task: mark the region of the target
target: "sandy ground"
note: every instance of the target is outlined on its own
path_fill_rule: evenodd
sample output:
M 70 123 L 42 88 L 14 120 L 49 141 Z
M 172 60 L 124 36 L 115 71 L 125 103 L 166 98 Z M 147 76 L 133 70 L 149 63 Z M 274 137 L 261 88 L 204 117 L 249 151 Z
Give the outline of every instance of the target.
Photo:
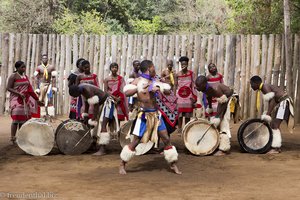
M 60 154 L 55 148 L 49 155 L 42 157 L 36 157 L 27 155 L 16 146 L 12 146 L 9 142 L 10 128 L 10 117 L 0 117 L 0 199 L 9 199 L 9 197 L 19 197 L 16 195 L 29 195 L 35 193 L 47 195 L 52 199 L 153 199 L 229 199 L 233 200 L 238 199 L 300 199 L 300 126 L 296 127 L 295 134 L 289 134 L 285 125 L 282 125 L 283 139 L 283 153 L 275 155 L 257 155 L 241 153 L 236 137 L 236 133 L 239 125 L 232 125 L 232 151 L 230 155 L 219 157 L 209 156 L 203 157 L 193 156 L 186 151 L 181 137 L 176 134 L 172 135 L 172 139 L 179 152 L 179 166 L 184 175 L 176 175 L 170 172 L 162 155 L 152 154 L 136 157 L 128 164 L 128 174 L 124 176 L 118 175 L 119 155 L 121 149 L 117 141 L 113 141 L 109 146 L 109 154 L 101 157 L 88 154 L 73 156 L 67 156 Z

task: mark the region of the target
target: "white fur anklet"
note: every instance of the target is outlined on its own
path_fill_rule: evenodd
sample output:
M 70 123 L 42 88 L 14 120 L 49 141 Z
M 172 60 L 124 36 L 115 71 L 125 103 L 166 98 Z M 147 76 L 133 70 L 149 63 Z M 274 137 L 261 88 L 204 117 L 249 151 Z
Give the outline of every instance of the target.
M 281 133 L 279 129 L 272 129 L 273 137 L 273 138 L 272 142 L 271 147 L 276 148 L 280 148 L 282 145 L 282 140 Z
M 88 122 L 89 125 L 93 126 L 97 126 L 98 122 L 91 119 L 89 119 Z
M 231 146 L 230 145 L 230 140 L 227 134 L 225 133 L 226 134 L 221 133 L 220 135 L 220 139 L 219 150 L 224 151 L 224 152 L 229 151 Z
M 120 158 L 125 162 L 128 162 L 135 156 L 136 152 L 131 150 L 130 149 L 128 145 L 125 145 L 122 150 L 120 154 Z
M 98 144 L 103 145 L 108 145 L 110 141 L 110 133 L 106 132 L 101 132 L 100 135 L 100 137 L 98 141 Z
M 87 113 L 82 113 L 81 116 L 83 118 L 88 117 L 90 115 Z
M 175 146 L 171 146 L 171 148 L 169 149 L 164 150 L 164 155 L 165 159 L 168 163 L 172 163 L 178 160 L 178 154 Z

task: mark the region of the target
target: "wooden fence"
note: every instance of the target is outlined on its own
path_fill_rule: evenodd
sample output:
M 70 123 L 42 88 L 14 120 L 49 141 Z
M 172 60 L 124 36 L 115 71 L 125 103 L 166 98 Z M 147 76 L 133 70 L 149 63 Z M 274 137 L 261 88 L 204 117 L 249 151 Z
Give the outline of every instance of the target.
M 300 110 L 300 92 L 297 92 L 299 87 L 300 63 L 300 34 L 293 35 L 292 46 L 293 50 L 292 61 L 292 75 L 286 75 L 286 69 L 284 47 L 285 48 L 283 35 L 121 35 L 117 36 L 101 35 L 57 35 L 53 34 L 47 35 L 3 33 L 0 36 L 0 57 L 2 65 L 1 70 L 0 107 L 0 114 L 8 112 L 8 96 L 5 92 L 7 77 L 14 71 L 14 63 L 19 60 L 24 61 L 27 65 L 27 75 L 32 77 L 36 66 L 40 64 L 41 54 L 47 53 L 51 64 L 57 67 L 58 75 L 58 92 L 56 109 L 58 114 L 67 114 L 69 110 L 69 97 L 67 89 L 66 79 L 72 69 L 76 68 L 75 64 L 77 59 L 82 57 L 91 61 L 92 71 L 98 75 L 100 84 L 109 73 L 109 64 L 116 61 L 120 66 L 120 74 L 127 77 L 132 69 L 132 61 L 136 59 L 140 60 L 149 59 L 154 62 L 158 75 L 166 65 L 166 59 L 173 59 L 177 70 L 179 66 L 178 60 L 180 56 L 188 56 L 190 59 L 190 68 L 197 74 L 205 74 L 205 67 L 211 62 L 216 64 L 220 73 L 224 74 L 224 79 L 226 84 L 233 87 L 240 96 L 243 118 L 254 117 L 262 112 L 256 112 L 256 93 L 250 89 L 249 78 L 253 75 L 259 75 L 264 79 L 266 83 L 271 83 L 282 87 L 286 86 L 286 78 L 293 80 L 293 91 L 288 91 L 294 97 L 296 107 L 295 112 L 297 116 L 297 122 L 300 122 L 298 114 Z

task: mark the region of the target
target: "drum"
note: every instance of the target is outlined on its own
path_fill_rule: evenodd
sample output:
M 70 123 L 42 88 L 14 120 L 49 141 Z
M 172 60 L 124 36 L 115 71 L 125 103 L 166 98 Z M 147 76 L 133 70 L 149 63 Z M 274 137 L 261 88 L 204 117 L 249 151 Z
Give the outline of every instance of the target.
M 46 155 L 51 151 L 54 145 L 54 131 L 52 126 L 47 123 L 44 119 L 34 119 L 36 118 L 28 120 L 26 123 L 25 122 L 22 126 L 17 132 L 16 139 L 16 141 L 18 145 L 22 150 L 31 155 L 37 156 L 41 156 Z
M 272 141 L 272 130 L 268 123 L 265 122 L 260 119 L 251 119 L 246 121 L 239 127 L 239 128 L 237 136 L 238 136 L 238 141 L 241 147 L 242 151 L 246 151 L 245 152 L 258 154 L 259 153 L 265 153 L 270 150 Z
M 211 124 L 206 120 L 196 118 L 187 123 L 184 127 L 183 130 L 184 143 L 186 147 L 192 154 L 197 155 L 208 155 L 212 153 L 218 148 L 220 140 L 219 137 L 219 133 L 217 129 Z
M 127 145 L 132 141 L 133 137 L 133 135 L 130 135 L 130 138 L 126 139 L 128 132 L 131 132 L 131 128 L 133 124 L 134 120 L 131 120 L 122 125 L 120 129 L 118 135 L 119 133 L 119 141 L 122 148 L 126 145 Z M 142 143 L 138 144 L 135 150 L 136 150 L 136 155 L 142 155 L 148 152 L 153 147 L 154 143 L 150 141 L 147 143 Z
M 55 137 L 56 143 L 58 147 L 58 148 L 63 154 L 70 155 L 76 155 L 81 154 L 87 151 L 91 145 L 93 140 L 91 135 L 90 130 L 86 125 L 81 122 L 73 120 L 66 120 L 59 125 L 56 130 Z

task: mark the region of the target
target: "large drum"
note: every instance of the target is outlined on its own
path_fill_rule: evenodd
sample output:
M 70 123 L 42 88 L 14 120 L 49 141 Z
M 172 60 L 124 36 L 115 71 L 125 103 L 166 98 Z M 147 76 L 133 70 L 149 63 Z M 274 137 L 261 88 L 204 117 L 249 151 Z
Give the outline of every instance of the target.
M 125 147 L 124 146 L 129 144 L 132 140 L 133 139 L 133 135 L 130 135 L 130 138 L 126 139 L 127 134 L 130 132 L 131 132 L 131 128 L 133 124 L 133 122 L 135 121 L 131 120 L 122 125 L 118 134 L 119 134 L 119 140 L 121 147 Z M 147 143 L 142 143 L 138 144 L 135 150 L 136 150 L 136 155 L 142 155 L 146 153 L 153 147 L 154 143 L 150 141 Z
M 186 147 L 192 154 L 197 155 L 208 155 L 212 153 L 218 148 L 220 140 L 219 138 L 219 134 L 218 130 L 214 127 L 214 125 L 209 123 L 207 120 L 201 119 L 196 118 L 187 123 L 184 127 L 183 131 L 184 143 Z
M 59 125 L 56 130 L 55 137 L 56 143 L 58 147 L 61 152 L 67 155 L 74 155 L 81 154 L 88 150 L 91 145 L 93 140 L 91 135 L 90 130 L 86 125 L 81 122 L 73 120 L 66 120 Z
M 272 141 L 272 130 L 268 123 L 265 122 L 260 119 L 251 119 L 246 121 L 239 127 L 238 134 L 237 133 L 238 139 L 238 141 L 241 147 L 242 151 L 244 151 L 250 153 L 265 153 L 270 150 Z
M 22 126 L 18 131 L 16 137 L 16 141 L 19 147 L 24 151 L 29 154 L 36 156 L 42 156 L 48 154 L 52 149 L 54 145 L 54 131 L 51 125 L 50 125 L 43 119 L 31 119 L 22 125 Z

